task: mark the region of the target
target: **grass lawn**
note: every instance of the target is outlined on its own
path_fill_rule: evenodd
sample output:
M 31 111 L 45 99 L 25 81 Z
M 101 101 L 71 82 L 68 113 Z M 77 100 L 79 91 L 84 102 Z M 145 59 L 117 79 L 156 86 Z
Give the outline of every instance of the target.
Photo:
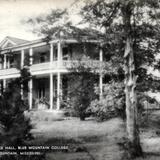
M 99 123 L 94 120 L 90 120 L 82 121 L 76 118 L 71 118 L 71 119 L 60 121 L 42 121 L 37 123 L 36 128 L 31 131 L 35 135 L 35 139 L 34 143 L 46 145 L 59 145 L 57 144 L 65 145 L 69 145 L 69 147 L 76 147 L 76 148 L 80 147 L 85 148 L 84 151 L 76 152 L 78 151 L 71 150 L 70 152 L 66 153 L 59 152 L 51 153 L 47 155 L 47 159 L 64 160 L 62 159 L 69 160 L 105 160 L 117 160 L 121 159 L 121 155 L 122 153 L 120 150 L 119 146 L 117 144 L 117 140 L 121 138 L 124 134 L 124 124 L 122 120 L 118 118 L 112 119 L 105 122 Z
M 66 120 L 40 121 L 34 121 L 35 127 L 32 131 L 35 138 L 33 142 L 34 144 L 45 145 L 68 145 L 70 149 L 69 152 L 53 152 L 47 154 L 47 160 L 123 160 L 122 156 L 124 152 L 122 148 L 118 144 L 123 136 L 125 138 L 125 125 L 123 121 L 119 118 L 111 119 L 105 122 L 99 123 L 93 119 L 89 119 L 85 121 L 81 121 L 76 118 L 71 118 Z M 158 127 L 158 123 L 160 119 L 160 111 L 159 114 L 155 113 L 151 114 L 149 118 L 149 122 L 147 126 L 144 125 L 141 129 L 141 139 L 143 150 L 147 153 L 144 158 L 138 158 L 135 160 L 160 160 L 160 138 L 158 133 L 160 133 Z

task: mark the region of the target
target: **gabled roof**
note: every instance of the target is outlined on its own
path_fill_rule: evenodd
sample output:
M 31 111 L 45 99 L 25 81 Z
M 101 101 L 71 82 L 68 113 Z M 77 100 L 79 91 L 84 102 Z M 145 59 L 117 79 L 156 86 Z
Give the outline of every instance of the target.
M 20 44 L 26 43 L 30 41 L 26 40 L 14 37 L 7 36 L 6 38 L 11 40 L 13 42 L 17 44 L 17 45 Z
M 0 43 L 0 47 L 3 48 L 11 47 L 17 45 L 23 44 L 28 42 L 30 42 L 26 40 L 13 37 L 8 36 L 6 37 L 5 37 L 3 41 Z
M 13 37 L 7 36 L 0 44 L 0 49 L 5 50 L 19 47 L 31 45 L 37 43 L 52 41 L 61 39 L 66 40 L 73 40 L 81 42 L 92 42 L 94 41 L 99 42 L 103 40 L 104 38 L 104 36 L 100 31 L 94 30 L 90 28 L 86 28 L 82 29 L 72 26 L 62 26 L 58 27 L 55 27 L 47 32 L 46 35 L 50 35 L 51 36 L 47 36 L 38 40 L 30 41 Z

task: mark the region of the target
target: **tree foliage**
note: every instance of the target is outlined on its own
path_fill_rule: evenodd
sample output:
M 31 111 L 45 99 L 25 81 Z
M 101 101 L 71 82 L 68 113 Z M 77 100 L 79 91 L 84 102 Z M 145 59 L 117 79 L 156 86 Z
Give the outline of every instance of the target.
M 90 105 L 90 104 L 97 96 L 94 91 L 95 85 L 97 82 L 97 76 L 93 73 L 93 69 L 88 66 L 85 66 L 82 61 L 79 61 L 79 63 L 76 67 L 73 63 L 73 68 L 70 69 L 71 73 L 69 75 L 69 79 L 71 86 L 69 89 L 69 96 L 70 98 L 69 103 L 73 108 L 75 112 L 80 118 L 81 120 L 85 120 L 85 118 L 89 116 L 89 112 L 87 110 Z
M 147 67 L 155 62 L 155 57 L 159 52 L 159 16 L 160 16 L 158 8 L 159 8 L 159 2 L 157 1 L 153 2 L 149 0 L 142 1 L 144 0 L 139 0 L 133 1 L 131 0 L 126 2 L 128 2 L 132 5 L 131 26 L 131 30 L 130 34 L 133 38 L 134 55 L 135 59 L 136 74 L 138 75 L 138 82 L 144 82 L 141 77 L 142 72 L 144 77 L 146 81 L 148 76 L 147 73 Z M 105 54 L 109 54 L 111 58 L 110 60 L 116 63 L 123 64 L 123 57 L 125 45 L 125 40 L 127 32 L 123 22 L 123 14 L 125 3 L 123 0 L 115 0 L 111 1 L 103 0 L 97 0 L 95 1 L 89 1 L 86 5 L 82 10 L 81 13 L 83 17 L 83 22 L 88 23 L 95 28 L 99 27 L 105 30 L 104 34 L 105 38 L 104 42 Z M 149 84 L 147 89 L 150 89 Z
M 2 155 L 0 158 L 7 160 L 25 160 L 34 159 L 32 160 L 40 159 L 44 159 L 44 158 L 43 154 L 42 157 L 32 156 L 27 155 L 23 156 L 19 155 L 19 152 L 23 150 L 18 150 L 18 146 L 27 146 L 29 141 L 29 140 L 33 139 L 31 132 L 32 126 L 29 118 L 25 116 L 24 112 L 29 108 L 28 103 L 24 100 L 22 99 L 21 90 L 21 85 L 23 85 L 23 91 L 28 93 L 28 81 L 30 78 L 30 74 L 25 68 L 21 70 L 21 77 L 13 80 L 10 80 L 7 85 L 6 89 L 0 97 L 0 131 L 0 145 L 5 147 L 6 146 L 10 146 L 15 147 L 16 150 L 9 150 L 13 152 L 17 150 L 18 155 Z M 27 151 L 29 150 L 24 150 Z
M 138 123 L 138 114 L 137 91 L 142 92 L 142 87 L 137 88 L 137 83 L 148 84 L 144 81 L 149 79 L 147 73 L 147 66 L 152 65 L 155 60 L 155 56 L 159 51 L 159 12 L 159 1 L 141 0 L 126 0 L 128 1 L 120 0 L 113 0 L 109 1 L 103 0 L 96 0 L 86 4 L 81 13 L 84 18 L 84 22 L 90 23 L 94 27 L 104 28 L 105 32 L 106 38 L 104 42 L 104 46 L 113 57 L 119 56 L 124 67 L 123 68 L 125 72 L 125 82 L 124 80 L 125 88 L 125 92 L 126 114 L 127 117 L 126 122 L 126 126 L 128 135 L 130 156 L 139 156 L 143 153 L 140 145 Z M 145 86 L 146 91 L 150 89 L 150 86 Z M 142 79 L 141 73 L 143 73 L 143 77 Z M 143 90 L 144 93 L 144 87 Z
M 118 67 L 118 71 L 123 70 L 125 77 L 125 90 L 127 121 L 127 129 L 130 147 L 131 147 L 131 152 L 133 156 L 137 156 L 141 154 L 141 149 L 139 141 L 139 134 L 137 116 L 137 92 L 143 92 L 148 91 L 152 88 L 153 89 L 159 88 L 158 84 L 154 81 L 152 76 L 148 75 L 147 72 L 148 66 L 153 66 L 155 62 L 155 57 L 159 52 L 159 39 L 160 35 L 159 28 L 159 20 L 160 16 L 159 5 L 159 1 L 157 0 L 154 1 L 150 0 L 91 0 L 83 2 L 87 2 L 81 10 L 81 15 L 83 18 L 82 24 L 88 24 L 90 28 L 95 29 L 103 29 L 104 33 L 103 40 L 103 46 L 104 54 L 108 57 L 107 62 L 111 64 Z M 51 36 L 57 28 L 60 32 L 58 33 L 64 33 L 51 23 L 50 18 L 46 18 L 49 20 L 48 24 L 52 24 L 50 28 L 46 28 L 47 33 L 43 30 L 39 31 L 42 33 L 46 33 Z M 56 16 L 59 20 L 63 19 L 61 14 Z M 64 26 L 71 25 L 71 23 L 66 23 L 66 20 Z M 41 28 L 45 28 L 42 22 Z M 37 20 L 39 25 L 41 21 Z M 97 33 L 97 40 L 99 37 Z M 80 102 L 83 103 L 83 100 Z
M 121 82 L 116 82 L 113 80 L 109 82 L 105 84 L 104 83 L 103 90 L 103 97 L 102 95 L 101 99 L 97 99 L 93 100 L 90 104 L 90 106 L 88 109 L 96 118 L 99 121 L 104 121 L 114 117 L 120 116 L 123 118 L 125 118 L 125 103 L 124 88 L 124 84 Z M 98 95 L 99 93 L 99 87 L 97 87 L 95 91 Z
M 27 119 L 24 115 L 24 111 L 28 109 L 28 107 L 24 102 L 22 99 L 21 92 L 21 84 L 22 84 L 26 81 L 26 77 L 23 73 L 27 71 L 22 70 L 22 77 L 14 80 L 12 80 L 8 83 L 7 87 L 2 95 L 1 94 L 0 101 L 0 107 L 1 105 L 0 112 L 0 122 L 2 126 L 3 130 L 2 134 L 0 135 L 4 138 L 1 138 L 1 144 L 4 145 L 19 145 L 23 144 L 26 139 L 31 137 L 30 130 L 33 127 L 31 127 L 29 119 Z M 24 86 L 24 91 L 26 91 L 26 89 Z

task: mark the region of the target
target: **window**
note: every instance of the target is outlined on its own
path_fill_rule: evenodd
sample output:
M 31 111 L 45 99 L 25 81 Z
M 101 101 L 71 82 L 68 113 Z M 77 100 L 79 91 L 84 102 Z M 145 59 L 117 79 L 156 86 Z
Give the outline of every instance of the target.
M 69 57 L 68 52 L 68 48 L 66 47 L 64 48 L 63 49 L 63 60 L 68 60 Z
M 45 61 L 45 53 L 41 53 L 40 56 L 40 63 L 46 62 Z

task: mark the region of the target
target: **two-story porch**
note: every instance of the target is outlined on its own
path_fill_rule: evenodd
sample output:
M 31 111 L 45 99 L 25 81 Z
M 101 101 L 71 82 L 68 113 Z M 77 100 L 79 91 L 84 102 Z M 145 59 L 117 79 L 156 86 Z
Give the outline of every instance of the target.
M 62 98 L 63 100 L 67 99 L 67 90 L 71 84 L 67 80 L 67 74 L 69 74 L 71 68 L 75 67 L 77 65 L 82 64 L 94 68 L 98 68 L 102 67 L 103 55 L 102 49 L 100 47 L 101 41 L 91 40 L 79 43 L 76 39 L 55 39 L 48 42 L 41 40 L 29 42 L 26 42 L 22 44 L 14 45 L 8 47 L 7 42 L 6 43 L 6 47 L 3 43 L 3 48 L 1 52 L 1 62 L 0 79 L 2 83 L 4 89 L 8 80 L 19 77 L 20 73 L 19 69 L 25 66 L 29 66 L 30 74 L 31 72 L 32 77 L 29 83 L 29 91 L 28 95 L 29 105 L 29 109 L 40 108 L 56 109 L 58 110 L 62 107 L 61 102 Z M 99 78 L 100 96 L 102 93 L 102 78 L 103 80 L 102 74 L 99 74 Z M 47 103 L 44 106 L 40 105 L 41 101 Z M 87 59 L 83 58 L 87 56 Z

